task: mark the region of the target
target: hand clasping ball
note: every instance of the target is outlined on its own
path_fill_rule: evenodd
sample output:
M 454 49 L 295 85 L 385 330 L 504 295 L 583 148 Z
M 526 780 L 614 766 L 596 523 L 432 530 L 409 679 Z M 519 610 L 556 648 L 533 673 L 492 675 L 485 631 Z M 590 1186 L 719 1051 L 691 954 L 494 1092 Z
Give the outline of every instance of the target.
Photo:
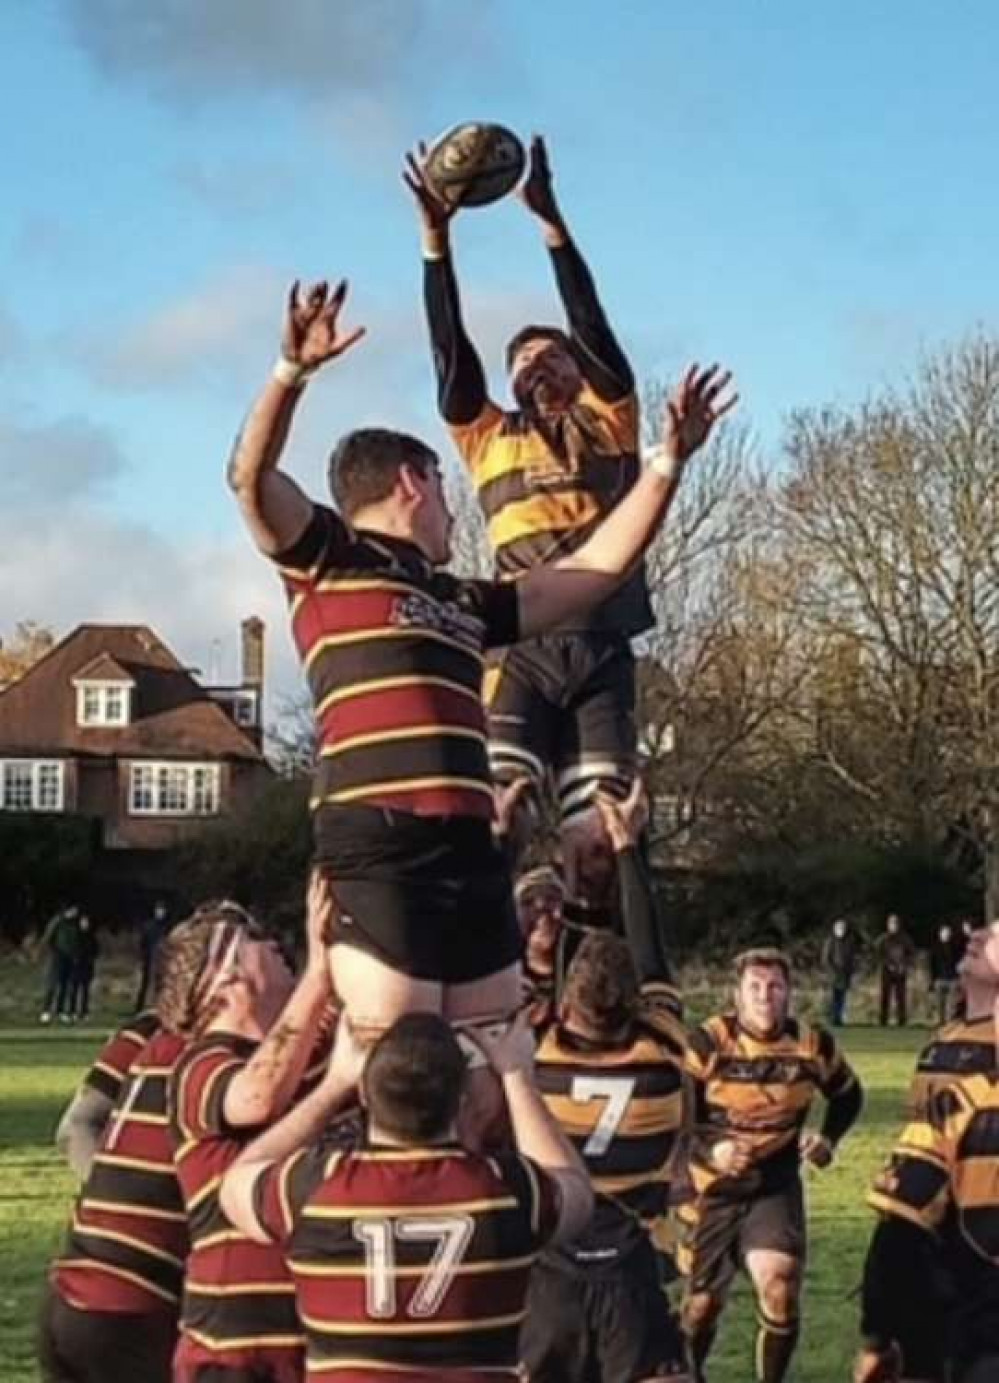
M 512 190 L 523 174 L 526 163 L 524 147 L 516 135 L 504 126 L 487 123 L 467 123 L 455 127 L 436 140 L 426 157 L 425 174 L 435 192 L 451 206 L 481 206 L 497 201 Z

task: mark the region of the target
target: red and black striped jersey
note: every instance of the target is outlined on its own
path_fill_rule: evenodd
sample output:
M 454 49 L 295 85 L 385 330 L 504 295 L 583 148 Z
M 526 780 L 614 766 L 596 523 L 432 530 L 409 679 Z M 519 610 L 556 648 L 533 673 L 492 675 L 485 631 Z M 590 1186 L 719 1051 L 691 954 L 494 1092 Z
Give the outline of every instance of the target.
M 185 1365 L 200 1361 L 239 1367 L 271 1360 L 283 1363 L 300 1354 L 304 1341 L 294 1305 L 294 1288 L 281 1251 L 274 1246 L 257 1244 L 232 1227 L 218 1203 L 221 1178 L 254 1132 L 228 1126 L 224 1113 L 226 1093 L 233 1079 L 243 1070 L 259 1043 L 220 1032 L 192 1042 L 178 1064 L 171 1083 L 170 1110 L 175 1165 L 188 1217 L 191 1244 L 181 1310 L 182 1351 Z
M 542 1033 L 536 1055 L 537 1082 L 547 1107 L 584 1161 L 598 1197 L 591 1225 L 580 1238 L 555 1250 L 582 1267 L 611 1266 L 644 1239 L 646 1228 L 667 1211 L 670 1164 L 687 1115 L 683 1076 L 685 1029 L 667 1005 L 675 992 L 658 983 L 646 997 L 645 1015 L 625 1040 L 615 1045 L 587 1042 L 555 1022 Z
M 838 1100 L 856 1087 L 856 1077 L 827 1030 L 790 1017 L 775 1036 L 759 1038 L 742 1026 L 734 1012 L 712 1017 L 688 1034 L 686 1069 L 693 1082 L 695 1095 L 695 1127 L 690 1169 L 692 1183 L 697 1193 L 744 1195 L 783 1185 L 797 1174 L 800 1163 L 798 1140 L 817 1092 L 830 1101 Z M 710 1162 L 710 1148 L 715 1142 L 735 1135 L 750 1145 L 753 1160 L 749 1169 L 738 1178 L 722 1176 Z
M 320 744 L 311 805 L 356 803 L 393 808 L 421 815 L 459 815 L 491 819 L 493 804 L 481 686 L 485 649 L 515 641 L 518 636 L 518 594 L 513 584 L 461 579 L 433 568 L 414 545 L 379 534 L 350 530 L 331 509 L 317 505 L 306 532 L 294 547 L 276 557 L 291 604 L 292 631 L 313 696 Z
M 478 1383 L 517 1378 L 518 1340 L 531 1266 L 558 1224 L 558 1196 L 555 1184 L 537 1165 L 517 1154 L 477 1155 L 455 1146 L 409 1149 L 381 1147 L 331 1153 L 326 1146 L 308 1148 L 262 1170 L 254 1191 L 260 1224 L 287 1249 L 308 1344 L 307 1376 L 337 1383 L 369 1383 L 398 1378 L 458 1379 Z
M 64 1299 L 86 1310 L 134 1314 L 178 1309 L 188 1245 L 187 1219 L 174 1167 L 167 1112 L 169 1080 L 186 1044 L 182 1037 L 159 1030 L 131 1060 L 125 1082 L 75 1206 L 65 1252 L 53 1267 L 53 1279 Z
M 93 1089 L 113 1102 L 117 1100 L 126 1077 L 134 1060 L 148 1041 L 158 1031 L 159 1022 L 155 1012 L 150 1010 L 136 1015 L 113 1035 L 101 1050 L 82 1082 L 83 1086 Z

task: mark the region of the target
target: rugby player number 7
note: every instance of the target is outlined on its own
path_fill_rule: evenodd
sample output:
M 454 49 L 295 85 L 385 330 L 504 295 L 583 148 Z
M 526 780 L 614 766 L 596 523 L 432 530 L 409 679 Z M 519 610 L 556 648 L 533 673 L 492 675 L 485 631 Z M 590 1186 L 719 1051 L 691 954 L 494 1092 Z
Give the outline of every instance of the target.
M 571 1098 L 574 1102 L 585 1103 L 595 1100 L 605 1100 L 606 1104 L 595 1127 L 584 1145 L 583 1156 L 600 1156 L 606 1153 L 621 1124 L 636 1084 L 634 1078 L 590 1076 L 575 1076 L 572 1082 Z

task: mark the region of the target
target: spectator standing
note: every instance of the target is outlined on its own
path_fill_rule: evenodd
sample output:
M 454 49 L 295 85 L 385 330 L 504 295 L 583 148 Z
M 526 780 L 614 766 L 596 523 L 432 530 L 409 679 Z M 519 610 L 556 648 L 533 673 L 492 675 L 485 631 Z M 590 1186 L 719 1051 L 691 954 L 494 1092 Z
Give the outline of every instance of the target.
M 822 965 L 828 976 L 829 988 L 829 1022 L 836 1027 L 844 1025 L 847 999 L 855 975 L 859 954 L 858 936 L 845 919 L 839 918 L 834 921 L 831 932 L 827 937 L 822 949 Z
M 930 987 L 936 1003 L 937 1025 L 941 1026 L 956 1017 L 960 990 L 958 974 L 958 967 L 964 951 L 964 946 L 951 925 L 946 923 L 940 925 L 931 943 L 929 957 Z
M 46 1025 L 55 1016 L 66 1022 L 71 1021 L 71 1002 L 74 971 L 80 936 L 78 907 L 68 907 L 57 912 L 50 920 L 41 937 L 41 947 L 48 955 L 48 969 L 45 995 L 39 1021 Z
M 876 942 L 880 963 L 880 1025 L 885 1026 L 889 1023 L 893 1010 L 899 1027 L 907 1024 L 907 980 L 914 953 L 913 944 L 903 928 L 899 916 L 893 913 L 886 920 L 886 929 Z
M 154 984 L 156 962 L 160 947 L 169 930 L 169 919 L 166 905 L 162 899 L 157 899 L 151 914 L 140 923 L 139 940 L 140 979 L 134 1009 L 136 1014 L 145 1008 L 150 989 Z
M 100 948 L 95 927 L 89 915 L 81 914 L 79 918 L 76 954 L 73 963 L 69 1010 L 71 1019 L 82 1022 L 90 1015 L 90 995 Z

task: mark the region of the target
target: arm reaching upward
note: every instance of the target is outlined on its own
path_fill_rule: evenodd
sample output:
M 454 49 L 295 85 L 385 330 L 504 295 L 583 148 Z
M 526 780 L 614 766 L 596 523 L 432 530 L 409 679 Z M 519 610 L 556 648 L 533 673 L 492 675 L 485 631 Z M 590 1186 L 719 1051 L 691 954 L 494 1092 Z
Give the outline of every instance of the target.
M 330 294 L 326 282 L 318 283 L 302 294 L 297 281 L 289 292 L 280 361 L 254 403 L 237 438 L 228 466 L 228 479 L 253 540 L 267 556 L 291 548 L 307 528 L 312 512 L 312 504 L 293 479 L 277 469 L 305 383 L 320 366 L 346 352 L 365 334 L 363 326 L 343 334 L 337 321 L 347 295 L 347 281 L 341 281 Z
M 626 578 L 657 533 L 671 505 L 688 459 L 704 444 L 718 420 L 735 406 L 738 395 L 724 396 L 732 377 L 715 366 L 703 371 L 694 364 L 668 402 L 662 447 L 632 488 L 576 552 L 549 565 L 537 566 L 518 582 L 521 639 L 543 633 L 602 602 Z
M 546 244 L 551 255 L 557 286 L 567 318 L 570 336 L 579 364 L 588 384 L 599 397 L 610 404 L 631 395 L 635 387 L 634 374 L 609 324 L 598 296 L 592 274 L 572 238 L 554 193 L 551 169 L 544 139 L 537 135 L 531 140 L 528 176 L 518 195 L 525 206 L 540 222 Z
M 450 222 L 457 210 L 437 196 L 426 174 L 426 145 L 420 142 L 416 152 L 407 154 L 402 176 L 415 201 L 421 226 L 421 240 L 424 263 L 424 299 L 437 383 L 439 412 L 446 423 L 463 426 L 479 417 L 488 404 L 487 386 L 481 361 L 468 335 L 462 318 L 458 287 L 450 248 Z

